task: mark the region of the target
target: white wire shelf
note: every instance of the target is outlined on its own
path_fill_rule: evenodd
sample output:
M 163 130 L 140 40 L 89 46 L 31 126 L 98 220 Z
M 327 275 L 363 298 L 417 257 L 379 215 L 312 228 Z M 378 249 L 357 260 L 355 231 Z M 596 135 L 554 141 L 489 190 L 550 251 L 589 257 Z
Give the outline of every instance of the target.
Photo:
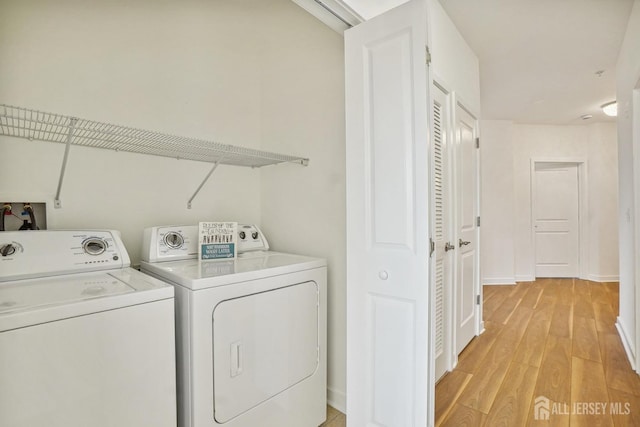
M 0 104 L 0 134 L 14 137 L 66 144 L 57 190 L 54 202 L 56 208 L 62 207 L 60 197 L 70 146 L 75 145 L 157 156 L 213 163 L 213 166 L 187 203 L 190 210 L 192 202 L 219 164 L 238 166 L 259 167 L 283 163 L 294 163 L 308 166 L 309 159 L 224 144 L 218 142 L 178 136 L 101 122 L 14 106 Z
M 224 144 L 218 142 L 178 136 L 68 116 L 8 105 L 0 104 L 0 135 L 4 135 L 41 141 L 66 143 L 70 135 L 70 144 L 91 147 L 173 158 L 248 167 L 259 167 L 287 162 L 307 165 L 309 159 Z

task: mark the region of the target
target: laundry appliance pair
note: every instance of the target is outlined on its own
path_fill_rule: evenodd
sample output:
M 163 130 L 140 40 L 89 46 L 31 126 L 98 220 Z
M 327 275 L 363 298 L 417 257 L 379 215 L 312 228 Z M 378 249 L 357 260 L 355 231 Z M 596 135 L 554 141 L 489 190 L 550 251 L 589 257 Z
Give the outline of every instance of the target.
M 57 427 L 171 427 L 204 427 L 215 426 L 244 427 L 314 427 L 324 422 L 326 405 L 326 264 L 324 260 L 270 251 L 266 240 L 256 226 L 239 226 L 237 259 L 202 262 L 197 261 L 197 226 L 179 227 L 155 227 L 145 231 L 142 269 L 146 275 L 130 267 L 130 261 L 118 232 L 98 230 L 0 232 L 0 425 L 16 427 L 38 426 Z

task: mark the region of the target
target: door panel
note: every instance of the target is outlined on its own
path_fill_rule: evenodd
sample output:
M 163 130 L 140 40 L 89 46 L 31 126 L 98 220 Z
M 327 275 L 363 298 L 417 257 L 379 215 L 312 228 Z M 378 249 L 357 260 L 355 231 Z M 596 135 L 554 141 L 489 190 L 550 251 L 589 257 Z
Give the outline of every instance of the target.
M 429 394 L 430 306 L 429 280 L 428 175 L 428 150 L 426 42 L 426 13 L 424 1 L 414 0 L 345 32 L 347 162 L 347 383 L 349 426 L 393 426 L 426 425 L 432 398 Z
M 476 119 L 460 105 L 456 104 L 456 133 L 455 160 L 457 215 L 456 221 L 457 227 L 456 260 L 456 349 L 459 354 L 475 335 L 477 320 L 479 315 L 476 300 L 479 290 L 478 282 L 479 278 L 478 257 L 478 233 L 476 219 L 478 215 L 478 180 L 476 138 Z
M 368 183 L 366 196 L 368 205 L 366 223 L 370 230 L 366 235 L 371 237 L 371 246 L 392 246 L 401 251 L 413 251 L 415 236 L 413 184 L 413 144 L 411 123 L 405 119 L 411 115 L 413 98 L 411 76 L 411 33 L 407 30 L 400 33 L 388 36 L 369 44 L 365 50 L 365 68 L 366 104 L 369 108 L 365 116 L 365 131 L 368 135 L 364 148 L 366 179 Z M 393 76 L 401 84 L 400 88 L 384 82 L 388 76 Z
M 534 224 L 536 267 L 536 277 L 577 277 L 579 268 L 579 222 L 578 169 L 577 164 L 563 163 L 536 163 L 534 173 Z

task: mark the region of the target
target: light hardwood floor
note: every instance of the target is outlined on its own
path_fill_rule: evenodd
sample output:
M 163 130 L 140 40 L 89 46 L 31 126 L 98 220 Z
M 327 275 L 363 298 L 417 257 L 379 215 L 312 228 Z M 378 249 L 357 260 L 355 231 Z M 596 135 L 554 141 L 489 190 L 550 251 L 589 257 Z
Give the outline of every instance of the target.
M 619 300 L 617 283 L 598 283 L 574 279 L 540 279 L 534 282 L 525 282 L 512 286 L 484 286 L 484 305 L 485 333 L 474 339 L 460 355 L 457 367 L 441 379 L 436 386 L 436 426 L 443 426 L 570 426 L 640 426 L 640 377 L 631 369 L 615 326 Z M 534 400 L 541 395 L 548 398 L 551 411 L 549 421 L 534 418 Z M 595 403 L 607 403 L 598 407 L 601 414 L 595 414 Z M 618 409 L 618 414 L 612 414 L 612 409 Z
M 326 421 L 319 427 L 346 427 L 346 416 L 342 413 L 336 409 L 328 405 L 327 406 L 327 410 Z

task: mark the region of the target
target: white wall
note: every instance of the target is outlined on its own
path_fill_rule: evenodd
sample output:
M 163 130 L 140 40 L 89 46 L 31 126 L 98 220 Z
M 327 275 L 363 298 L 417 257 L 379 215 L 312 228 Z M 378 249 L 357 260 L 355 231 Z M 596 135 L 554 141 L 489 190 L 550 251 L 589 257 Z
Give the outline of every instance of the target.
M 640 200 L 637 189 L 634 185 L 634 172 L 637 177 L 640 172 L 640 135 L 633 135 L 633 117 L 638 118 L 638 105 L 634 106 L 632 102 L 632 91 L 640 88 L 640 0 L 635 0 L 625 37 L 620 51 L 616 68 L 618 110 L 618 141 L 619 183 L 620 263 L 620 314 L 618 320 L 618 326 L 628 352 L 637 354 L 636 329 L 636 301 L 638 244 L 638 234 L 636 230 L 640 212 L 637 207 Z M 640 125 L 640 119 L 636 119 L 636 126 Z
M 480 154 L 481 160 L 481 217 L 480 238 L 481 246 L 480 252 L 482 284 L 515 284 L 515 195 L 513 162 L 514 158 L 513 125 L 510 121 L 486 121 L 481 121 L 482 136 Z
M 617 152 L 615 123 L 597 123 L 586 126 L 520 125 L 505 121 L 488 121 L 482 121 L 483 136 L 481 144 L 482 168 L 482 204 L 483 208 L 481 234 L 483 252 L 481 256 L 484 284 L 534 280 L 535 274 L 533 267 L 533 244 L 531 240 L 531 177 L 530 162 L 532 158 L 560 158 L 583 159 L 587 161 L 588 209 L 588 245 L 587 275 L 590 280 L 613 281 L 618 279 L 617 199 Z
M 588 167 L 589 203 L 588 207 L 589 215 L 589 279 L 597 281 L 619 281 L 619 249 L 618 226 L 618 173 L 617 132 L 615 123 L 598 123 L 588 127 Z
M 262 224 L 273 249 L 326 257 L 329 262 L 329 388 L 344 399 L 345 383 L 344 302 L 345 282 L 344 226 L 344 77 L 342 37 L 288 0 L 180 1 L 165 0 L 84 2 L 80 0 L 0 2 L 0 102 L 192 137 L 310 157 L 310 166 L 282 165 L 256 170 L 221 165 L 187 211 L 186 203 L 210 168 L 208 164 L 83 148 L 72 147 L 62 193 L 63 209 L 50 211 L 49 228 L 95 227 L 120 229 L 134 262 L 138 262 L 143 227 L 162 224 L 193 223 L 202 220 L 231 220 Z M 4 197 L 53 201 L 64 145 L 0 137 L 0 203 Z
M 480 117 L 480 81 L 479 60 L 463 38 L 443 8 L 438 0 L 428 0 L 429 40 L 432 57 L 432 75 L 447 91 L 455 92 L 457 100 L 478 117 Z

